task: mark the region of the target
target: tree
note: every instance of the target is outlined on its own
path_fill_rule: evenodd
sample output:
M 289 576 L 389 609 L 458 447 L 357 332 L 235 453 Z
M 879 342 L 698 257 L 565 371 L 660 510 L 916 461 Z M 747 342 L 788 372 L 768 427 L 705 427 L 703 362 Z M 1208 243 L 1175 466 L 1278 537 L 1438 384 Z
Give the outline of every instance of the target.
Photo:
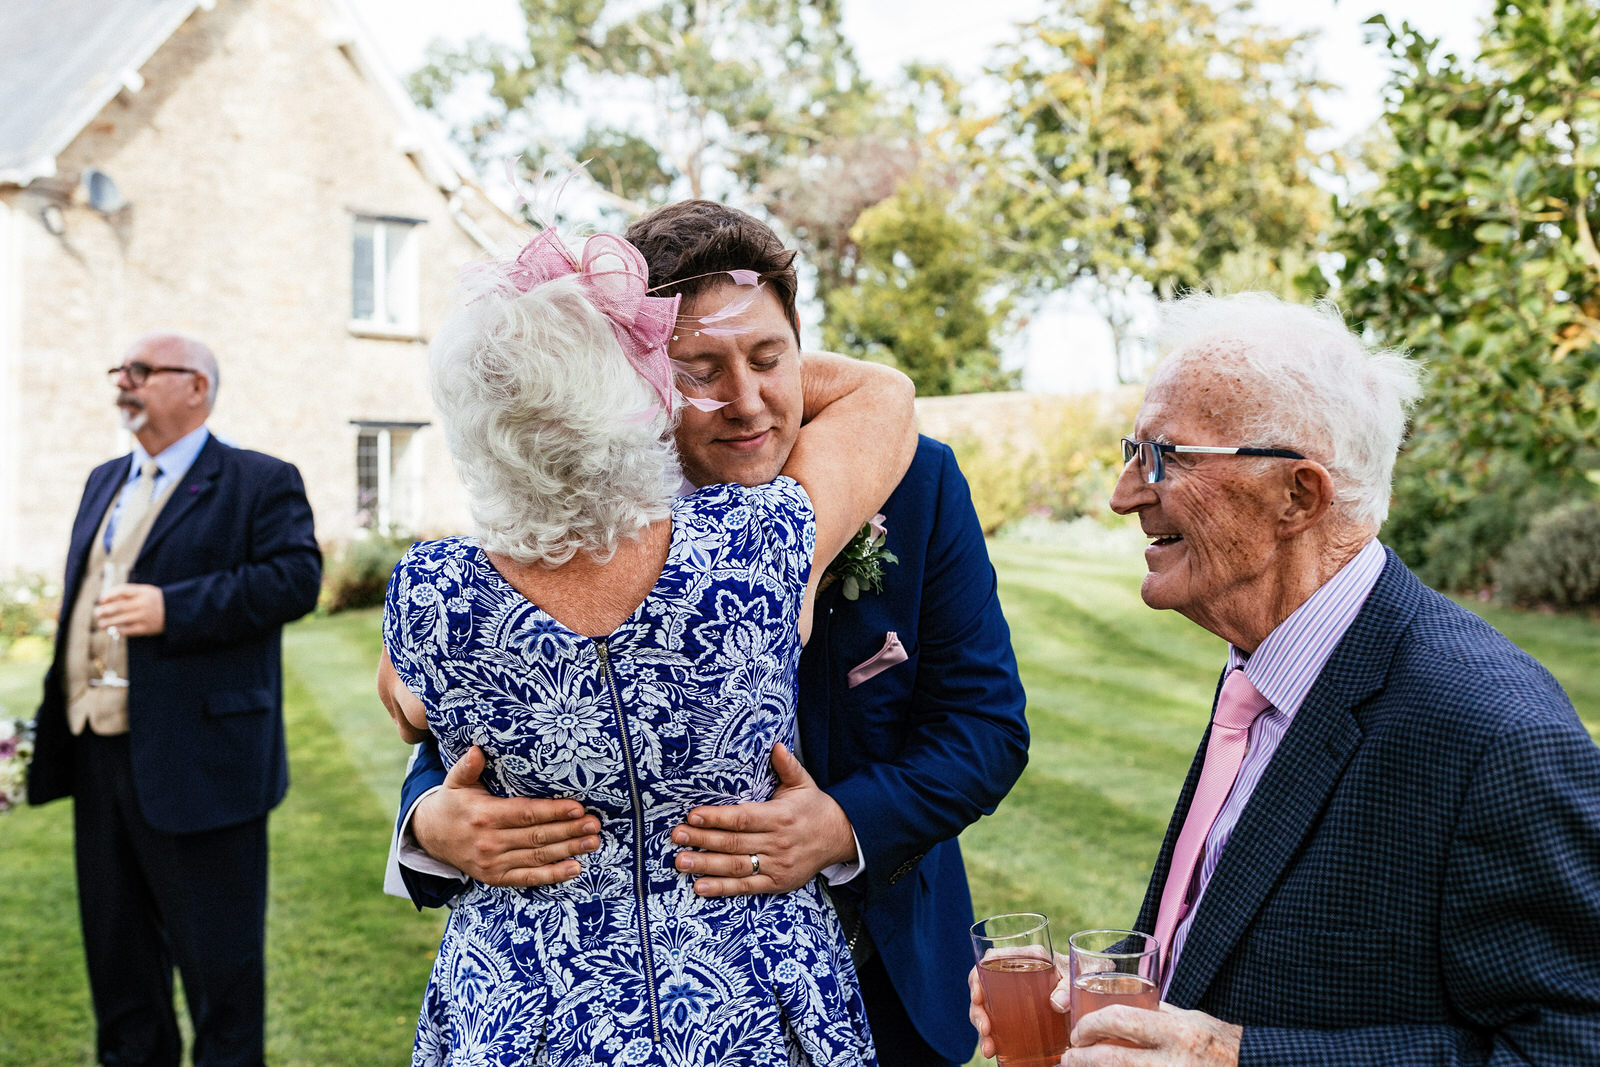
M 824 289 L 848 275 L 849 229 L 860 209 L 888 194 L 913 160 L 914 126 L 886 103 L 860 72 L 841 28 L 840 0 L 520 0 L 527 29 L 524 47 L 514 49 L 480 40 L 461 48 L 434 47 L 428 64 L 410 79 L 418 103 L 439 111 L 465 83 L 487 85 L 489 108 L 468 125 L 467 141 L 479 158 L 503 154 L 506 143 L 538 146 L 540 159 L 562 168 L 587 159 L 587 175 L 603 188 L 611 205 L 629 217 L 671 198 L 742 196 L 744 206 L 768 210 L 796 231 Z M 821 174 L 862 173 L 870 179 L 825 201 L 808 200 L 804 192 Z M 553 133 L 565 118 L 576 120 L 577 132 L 564 140 Z
M 1334 248 L 1344 255 L 1342 302 L 1383 342 L 1408 347 L 1429 364 L 1430 386 L 1415 429 L 1414 461 L 1427 464 L 1440 491 L 1458 498 L 1481 489 L 1485 479 L 1511 462 L 1537 480 L 1573 484 L 1572 473 L 1600 462 L 1600 262 L 1593 231 L 1600 173 L 1600 5 L 1593 0 L 1498 2 L 1477 63 L 1464 62 L 1404 23 L 1397 29 L 1376 18 L 1395 65 L 1385 120 L 1395 155 L 1376 186 L 1348 204 Z
M 890 197 L 862 212 L 850 235 L 859 250 L 853 285 L 835 287 L 826 298 L 824 344 L 898 367 L 914 380 L 919 395 L 928 396 L 1014 388 L 1016 374 L 1003 372 L 994 334 L 1009 309 L 1009 302 L 998 296 L 1000 278 L 980 227 L 961 216 L 954 182 L 925 175 L 906 180 Z
M 993 224 L 1006 235 L 1009 255 L 1024 284 L 1035 295 L 1085 281 L 1117 338 L 1120 376 L 1136 375 L 1125 341 L 1134 299 L 1143 292 L 1165 299 L 1188 287 L 1265 287 L 1287 292 L 1309 264 L 1325 222 L 1327 197 L 1310 180 L 1319 159 L 1307 146 L 1307 135 L 1321 126 L 1310 98 L 1321 86 L 1304 69 L 1305 36 L 1286 36 L 1246 21 L 1247 3 L 1214 7 L 1199 0 L 1060 0 L 1050 14 L 1023 28 L 1021 39 L 1003 52 L 996 72 L 1010 85 L 1010 98 L 977 142 L 992 182 Z

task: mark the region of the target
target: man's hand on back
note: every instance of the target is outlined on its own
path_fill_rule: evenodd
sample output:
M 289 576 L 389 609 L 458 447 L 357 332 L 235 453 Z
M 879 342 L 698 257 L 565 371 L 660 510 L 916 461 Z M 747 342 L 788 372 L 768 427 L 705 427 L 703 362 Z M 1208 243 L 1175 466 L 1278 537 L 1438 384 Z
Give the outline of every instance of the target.
M 552 884 L 574 878 L 582 869 L 575 857 L 599 849 L 600 821 L 572 800 L 495 797 L 479 783 L 486 762 L 481 749 L 474 745 L 449 771 L 442 787 L 424 797 L 415 807 L 410 826 L 418 844 L 429 856 L 455 867 L 472 878 L 490 885 L 527 887 Z
M 673 842 L 687 848 L 676 857 L 676 869 L 696 876 L 695 892 L 703 897 L 791 891 L 805 884 L 827 867 L 856 859 L 856 844 L 849 820 L 840 806 L 819 788 L 792 753 L 780 743 L 773 748 L 772 763 L 780 784 L 769 801 L 734 805 L 696 807 L 689 812 L 686 824 L 673 829 Z M 760 873 L 752 873 L 751 856 L 759 857 Z

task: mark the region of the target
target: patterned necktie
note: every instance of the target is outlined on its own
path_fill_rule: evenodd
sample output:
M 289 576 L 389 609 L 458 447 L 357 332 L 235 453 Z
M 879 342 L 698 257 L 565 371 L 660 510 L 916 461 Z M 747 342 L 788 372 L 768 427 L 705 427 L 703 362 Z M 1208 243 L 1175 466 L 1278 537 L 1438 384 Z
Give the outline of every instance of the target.
M 1173 935 L 1188 909 L 1187 892 L 1207 836 L 1234 783 L 1247 749 L 1250 726 L 1270 705 L 1240 669 L 1234 669 L 1225 680 L 1218 701 L 1199 781 L 1174 851 L 1162 895 L 1155 932 L 1164 960 L 1170 956 Z
M 156 494 L 156 483 L 161 471 L 155 459 L 148 459 L 140 470 L 140 478 L 122 503 L 121 513 L 115 517 L 115 528 L 112 533 L 112 546 L 120 543 L 127 534 L 137 527 L 152 503 Z

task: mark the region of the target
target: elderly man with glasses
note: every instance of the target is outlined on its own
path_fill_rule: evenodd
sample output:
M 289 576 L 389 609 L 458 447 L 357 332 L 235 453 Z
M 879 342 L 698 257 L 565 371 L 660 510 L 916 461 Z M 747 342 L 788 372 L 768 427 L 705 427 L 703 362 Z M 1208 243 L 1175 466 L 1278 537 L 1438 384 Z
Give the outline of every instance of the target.
M 1169 356 L 1151 379 L 1110 505 L 1137 518 L 1150 541 L 1141 596 L 1150 607 L 1174 610 L 1229 643 L 1212 721 L 1184 783 L 1136 924 L 1161 942 L 1163 1003 L 1159 1012 L 1117 1005 L 1074 1019 L 1066 1065 L 1207 1064 L 1211 1065 L 1600 1064 L 1600 754 L 1557 683 L 1540 665 L 1475 616 L 1427 588 L 1376 538 L 1388 507 L 1393 463 L 1418 386 L 1418 368 L 1398 353 L 1368 350 L 1329 307 L 1301 308 L 1262 294 L 1188 297 L 1167 308 Z M 991 1053 L 988 1018 L 975 983 L 973 1016 Z
M 289 783 L 281 707 L 280 632 L 284 624 L 312 610 L 320 582 L 320 556 L 300 475 L 290 463 L 222 443 L 205 426 L 217 397 L 219 366 L 208 346 L 177 334 L 157 333 L 140 338 L 110 373 L 123 426 L 133 436 L 133 450 L 91 472 L 72 529 L 54 659 L 46 678 L 29 781 L 30 803 L 72 795 L 79 905 L 97 1033 L 98 1063 L 176 1066 L 181 1059 L 181 1032 L 173 1011 L 173 969 L 179 971 L 192 1021 L 195 1066 L 262 1064 L 264 1053 L 264 943 L 267 879 L 267 813 L 282 798 Z

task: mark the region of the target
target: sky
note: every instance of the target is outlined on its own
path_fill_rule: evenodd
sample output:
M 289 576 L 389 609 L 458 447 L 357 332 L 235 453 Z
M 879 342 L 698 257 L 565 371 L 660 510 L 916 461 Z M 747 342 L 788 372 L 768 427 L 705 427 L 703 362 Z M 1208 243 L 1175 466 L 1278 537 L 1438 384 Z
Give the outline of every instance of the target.
M 1492 8 L 1492 0 L 1255 0 L 1256 20 L 1292 31 L 1316 31 L 1319 37 L 1311 52 L 1318 76 L 1342 88 L 1321 101 L 1319 109 L 1331 127 L 1324 148 L 1345 142 L 1379 119 L 1386 68 L 1380 46 L 1366 44 L 1364 24 L 1373 14 L 1385 13 L 1393 23 L 1405 19 L 1455 52 L 1474 54 L 1479 25 Z M 978 73 L 995 43 L 1014 37 L 1016 24 L 1037 18 L 1049 4 L 1045 0 L 844 0 L 845 29 L 867 74 L 886 80 L 911 59 L 935 60 L 969 76 Z M 519 40 L 521 24 L 517 0 L 350 0 L 374 35 L 390 66 L 401 75 L 419 66 L 426 44 L 438 38 L 459 41 L 476 35 Z M 1022 366 L 1024 387 L 1038 392 L 1073 392 L 1115 385 L 1107 330 L 1092 314 L 1065 298 L 1035 317 L 1026 337 L 1015 345 L 1009 358 Z

